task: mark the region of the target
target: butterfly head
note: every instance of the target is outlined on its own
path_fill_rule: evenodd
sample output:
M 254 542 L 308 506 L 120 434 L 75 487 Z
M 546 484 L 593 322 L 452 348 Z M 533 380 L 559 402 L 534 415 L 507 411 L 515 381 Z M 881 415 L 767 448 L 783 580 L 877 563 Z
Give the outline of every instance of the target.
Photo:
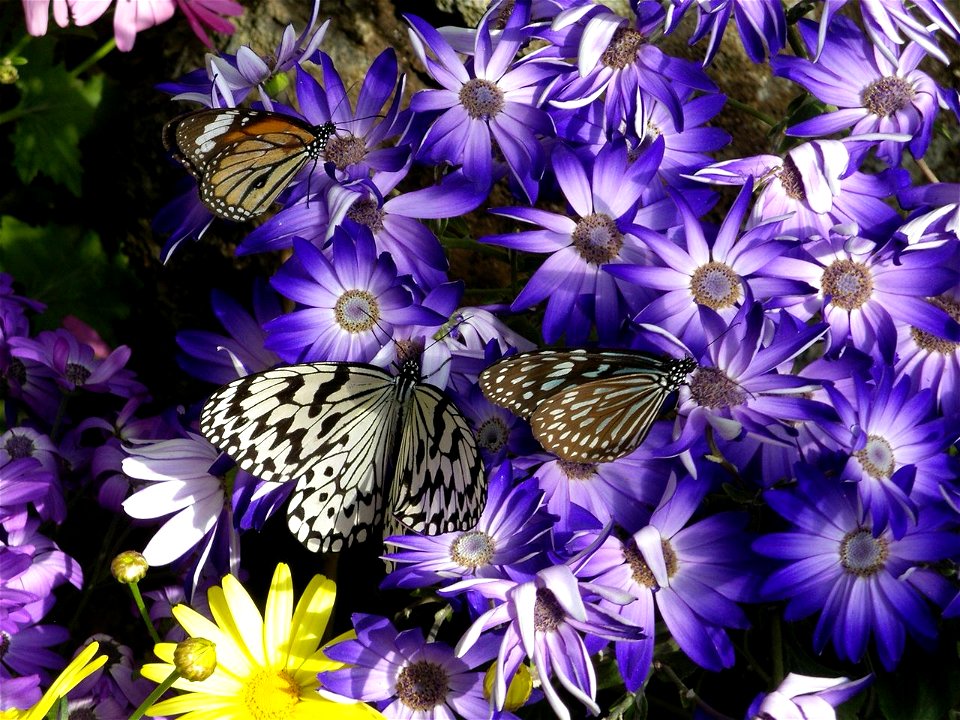
M 327 146 L 328 142 L 336 133 L 336 127 L 333 122 L 329 121 L 311 128 L 316 138 L 308 144 L 307 149 L 308 154 L 311 159 L 316 160 L 320 158 Z
M 687 383 L 686 379 L 688 375 L 698 369 L 699 365 L 693 357 L 688 356 L 674 361 L 668 375 L 667 382 L 667 386 L 674 390 Z

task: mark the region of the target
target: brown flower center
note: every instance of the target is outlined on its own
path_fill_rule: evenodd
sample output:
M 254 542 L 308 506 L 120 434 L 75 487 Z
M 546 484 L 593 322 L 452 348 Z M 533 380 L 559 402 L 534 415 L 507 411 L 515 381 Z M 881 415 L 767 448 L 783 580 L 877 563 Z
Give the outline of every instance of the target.
M 536 599 L 534 611 L 534 626 L 537 631 L 546 633 L 555 631 L 565 619 L 566 614 L 553 592 L 545 588 L 537 588 Z
M 459 95 L 460 102 L 470 117 L 474 119 L 489 120 L 498 114 L 504 107 L 504 94 L 496 84 L 488 80 L 477 78 L 470 80 L 462 86 Z
M 714 409 L 741 405 L 746 401 L 747 395 L 739 385 L 727 376 L 723 370 L 715 367 L 700 367 L 692 376 L 688 385 L 692 399 L 702 407 Z
M 615 69 L 621 69 L 634 62 L 639 48 L 644 43 L 644 38 L 642 34 L 631 28 L 623 26 L 615 32 L 608 46 L 601 56 L 600 63 Z
M 788 156 L 787 156 L 777 174 L 786 195 L 791 198 L 800 201 L 804 201 L 806 197 L 801 175 L 794 161 Z
M 340 171 L 350 165 L 362 162 L 366 158 L 367 150 L 364 140 L 351 134 L 346 137 L 335 135 L 329 138 L 324 150 L 324 157 L 327 162 L 332 162 Z
M 903 78 L 894 76 L 889 76 L 878 79 L 862 90 L 861 99 L 862 105 L 875 115 L 881 117 L 888 117 L 903 109 L 909 105 L 915 94 L 912 84 Z
M 406 665 L 399 674 L 395 689 L 397 697 L 408 707 L 416 712 L 429 712 L 438 706 L 443 704 L 447 695 L 449 684 L 449 678 L 444 668 L 439 664 L 425 660 L 421 660 Z
M 506 445 L 509 434 L 508 427 L 500 417 L 492 416 L 484 420 L 477 429 L 476 436 L 478 446 L 487 450 L 492 453 L 496 453 Z
M 623 547 L 624 560 L 631 569 L 633 580 L 638 584 L 655 590 L 659 586 L 649 566 L 642 556 L 633 541 Z M 662 546 L 668 577 L 673 577 L 678 568 L 678 562 L 676 554 L 668 541 L 662 540 Z
M 347 332 L 356 333 L 367 331 L 374 327 L 380 315 L 378 302 L 374 296 L 367 291 L 354 289 L 346 291 L 337 300 L 334 310 L 336 323 Z
M 725 263 L 711 261 L 697 268 L 691 278 L 690 289 L 695 301 L 699 304 L 705 305 L 713 309 L 720 309 L 733 306 L 740 298 L 741 292 L 740 277 Z
M 870 300 L 873 288 L 872 276 L 868 267 L 851 259 L 841 259 L 834 262 L 824 270 L 821 280 L 822 292 L 826 295 L 830 295 L 832 304 L 844 310 L 851 310 L 858 309 Z
M 580 220 L 572 234 L 573 245 L 586 262 L 598 266 L 617 258 L 623 243 L 623 237 L 612 218 L 602 213 L 594 213 Z
M 375 234 L 383 229 L 383 222 L 384 212 L 372 198 L 363 198 L 353 204 L 347 214 L 348 218 L 358 223 L 367 227 Z

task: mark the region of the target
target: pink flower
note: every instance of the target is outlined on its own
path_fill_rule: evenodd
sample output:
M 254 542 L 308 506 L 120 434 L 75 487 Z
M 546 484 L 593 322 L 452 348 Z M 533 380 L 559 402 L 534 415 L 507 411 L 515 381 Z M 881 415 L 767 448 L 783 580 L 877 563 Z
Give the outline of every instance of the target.
M 114 13 L 114 32 L 118 49 L 122 51 L 132 50 L 137 32 L 141 31 L 164 22 L 172 17 L 176 6 L 175 0 L 116 0 L 116 7 Z M 68 12 L 76 26 L 85 26 L 92 23 L 104 14 L 114 0 L 53 0 L 54 18 L 59 26 L 66 27 L 68 20 Z M 33 35 L 42 35 L 46 33 L 50 0 L 23 0 L 28 32 Z
M 205 31 L 205 26 L 216 32 L 231 34 L 236 30 L 233 25 L 221 16 L 240 16 L 243 12 L 243 7 L 234 0 L 176 0 L 177 5 L 186 18 L 195 35 L 206 45 L 212 49 L 212 43 Z

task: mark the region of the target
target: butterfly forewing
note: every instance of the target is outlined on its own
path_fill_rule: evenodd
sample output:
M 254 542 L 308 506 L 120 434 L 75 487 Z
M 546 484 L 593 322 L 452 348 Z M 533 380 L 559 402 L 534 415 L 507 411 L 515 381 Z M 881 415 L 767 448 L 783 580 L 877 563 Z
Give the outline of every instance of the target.
M 163 131 L 164 143 L 198 180 L 201 200 L 215 214 L 232 220 L 244 220 L 264 212 L 308 161 L 318 159 L 335 129 L 331 122 L 315 128 L 297 118 L 272 112 L 237 108 L 213 109 L 191 112 L 166 124 Z
M 481 390 L 494 402 L 530 420 L 534 434 L 545 448 L 563 459 L 575 462 L 607 462 L 629 453 L 642 443 L 668 395 L 685 382 L 686 375 L 697 367 L 691 358 L 677 359 L 633 351 L 593 351 L 577 349 L 566 351 L 534 351 L 506 358 L 483 371 L 480 377 Z
M 214 444 L 236 460 L 241 468 L 265 480 L 283 481 L 298 480 L 288 507 L 288 523 L 293 534 L 309 549 L 316 551 L 336 550 L 367 537 L 382 518 L 382 480 L 392 466 L 399 405 L 396 399 L 394 379 L 378 367 L 341 363 L 316 363 L 285 367 L 241 378 L 218 390 L 205 405 L 201 418 L 201 431 Z
M 396 475 L 391 489 L 390 510 L 386 534 L 398 534 L 410 530 L 431 535 L 446 532 L 471 529 L 478 521 L 485 499 L 485 476 L 473 433 L 452 400 L 430 385 L 418 384 L 404 411 Z M 422 441 L 424 437 L 434 438 L 430 444 Z
M 288 506 L 288 525 L 295 536 L 311 551 L 336 551 L 370 536 L 388 514 L 393 530 L 413 529 L 429 533 L 471 527 L 478 519 L 485 497 L 485 477 L 472 433 L 455 404 L 438 389 L 419 382 L 419 366 L 409 364 L 396 379 L 378 367 L 356 363 L 326 362 L 283 367 L 237 379 L 214 393 L 201 413 L 201 430 L 208 439 L 237 461 L 241 468 L 267 481 L 297 481 Z M 385 483 L 391 480 L 388 503 L 384 509 Z

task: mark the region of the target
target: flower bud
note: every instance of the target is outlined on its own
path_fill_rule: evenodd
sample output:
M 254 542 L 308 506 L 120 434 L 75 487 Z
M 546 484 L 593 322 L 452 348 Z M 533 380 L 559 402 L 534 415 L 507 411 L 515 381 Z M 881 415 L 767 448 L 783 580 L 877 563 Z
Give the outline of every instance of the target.
M 118 554 L 111 563 L 111 572 L 115 579 L 124 584 L 131 584 L 139 581 L 146 575 L 149 565 L 142 554 L 136 551 L 125 551 Z
M 189 638 L 178 643 L 174 652 L 174 665 L 182 677 L 191 681 L 203 681 L 212 675 L 216 668 L 217 662 L 216 658 L 215 643 L 204 638 Z

